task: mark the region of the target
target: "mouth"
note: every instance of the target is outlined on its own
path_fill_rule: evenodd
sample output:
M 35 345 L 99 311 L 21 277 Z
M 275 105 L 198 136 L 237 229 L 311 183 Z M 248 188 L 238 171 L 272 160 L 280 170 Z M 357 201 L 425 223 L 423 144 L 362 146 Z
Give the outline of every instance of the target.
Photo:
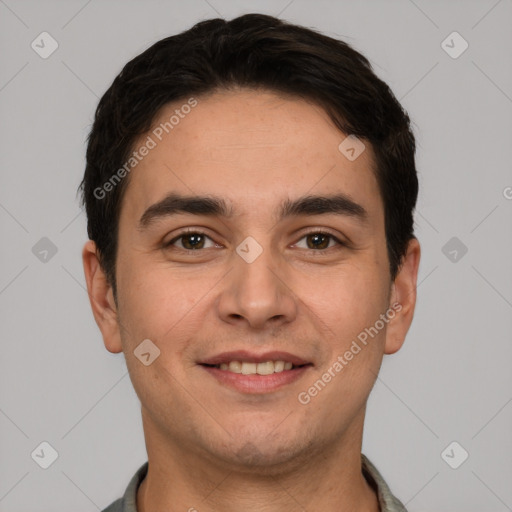
M 267 393 L 278 389 L 299 379 L 314 364 L 291 354 L 284 352 L 268 352 L 264 354 L 251 354 L 245 350 L 220 354 L 198 363 L 202 367 L 221 384 L 244 393 Z
M 313 363 L 288 352 L 278 351 L 268 351 L 264 353 L 258 354 L 243 350 L 224 352 L 200 361 L 199 364 L 209 367 L 213 367 L 225 371 L 248 375 L 254 374 L 263 375 L 267 375 L 295 369 L 308 365 L 312 366 Z
M 289 361 L 278 360 L 274 361 L 271 360 L 259 363 L 233 360 L 228 362 L 224 362 L 219 364 L 202 364 L 202 366 L 213 368 L 237 374 L 250 375 L 259 375 L 263 376 L 286 371 L 294 370 L 308 366 L 312 366 L 312 363 L 308 363 L 300 365 L 295 365 Z

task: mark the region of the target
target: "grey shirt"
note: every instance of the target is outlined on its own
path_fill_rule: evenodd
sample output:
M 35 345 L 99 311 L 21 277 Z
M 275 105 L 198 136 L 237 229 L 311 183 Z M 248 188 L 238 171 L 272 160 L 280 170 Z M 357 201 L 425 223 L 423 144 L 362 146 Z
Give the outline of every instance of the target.
M 361 454 L 362 460 L 362 468 L 363 474 L 368 482 L 375 491 L 377 495 L 381 512 L 408 512 L 403 505 L 397 498 L 393 496 L 388 486 L 381 475 L 375 467 L 364 454 Z M 145 462 L 136 472 L 129 483 L 123 497 L 118 499 L 101 512 L 137 512 L 136 501 L 138 487 L 145 477 L 148 469 L 148 462 Z

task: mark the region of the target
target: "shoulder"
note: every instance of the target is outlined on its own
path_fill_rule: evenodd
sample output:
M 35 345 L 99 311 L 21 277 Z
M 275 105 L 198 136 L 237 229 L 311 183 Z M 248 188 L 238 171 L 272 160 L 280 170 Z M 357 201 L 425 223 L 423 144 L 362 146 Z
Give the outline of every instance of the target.
M 112 503 L 105 509 L 101 512 L 137 512 L 137 508 L 136 504 L 137 498 L 137 491 L 141 483 L 147 474 L 148 466 L 148 462 L 145 462 L 135 473 L 131 479 L 127 487 L 123 496 Z
M 102 511 L 103 512 L 122 512 L 122 498 L 119 498 Z
M 362 468 L 363 474 L 368 482 L 373 488 L 377 495 L 380 507 L 382 512 L 407 512 L 406 508 L 398 498 L 393 495 L 388 485 L 379 471 L 365 455 L 361 453 L 362 461 Z

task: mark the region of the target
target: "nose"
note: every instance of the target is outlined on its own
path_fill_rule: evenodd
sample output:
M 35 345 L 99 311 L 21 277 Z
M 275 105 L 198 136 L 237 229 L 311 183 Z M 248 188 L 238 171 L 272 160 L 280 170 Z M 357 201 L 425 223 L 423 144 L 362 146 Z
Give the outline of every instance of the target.
M 291 278 L 287 272 L 285 262 L 277 259 L 272 256 L 270 249 L 264 249 L 257 259 L 249 263 L 237 254 L 233 254 L 233 267 L 223 282 L 224 286 L 217 303 L 219 317 L 225 322 L 237 325 L 245 324 L 253 329 L 261 330 L 267 328 L 275 328 L 292 321 L 296 318 L 298 302 L 291 286 Z

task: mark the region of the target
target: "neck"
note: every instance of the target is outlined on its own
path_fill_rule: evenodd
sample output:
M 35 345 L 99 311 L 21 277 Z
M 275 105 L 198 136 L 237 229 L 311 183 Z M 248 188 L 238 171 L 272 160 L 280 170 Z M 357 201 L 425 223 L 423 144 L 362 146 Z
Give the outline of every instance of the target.
M 144 429 L 148 454 L 148 472 L 137 493 L 137 512 L 149 512 L 153 510 L 162 510 L 198 512 L 212 512 L 218 510 L 233 512 L 241 510 L 252 512 L 264 510 L 268 512 L 302 512 L 306 510 L 321 510 L 325 512 L 380 512 L 376 494 L 364 478 L 361 469 L 361 453 L 363 413 L 357 424 L 352 424 L 341 440 L 320 447 L 316 446 L 305 447 L 301 454 L 282 464 L 266 467 L 261 458 L 246 456 L 244 465 L 234 465 L 232 460 L 221 461 L 211 454 L 203 453 L 193 446 L 187 446 L 186 442 L 176 440 L 172 442 L 149 421 L 144 420 Z M 259 453 L 257 447 L 252 447 L 255 453 Z

